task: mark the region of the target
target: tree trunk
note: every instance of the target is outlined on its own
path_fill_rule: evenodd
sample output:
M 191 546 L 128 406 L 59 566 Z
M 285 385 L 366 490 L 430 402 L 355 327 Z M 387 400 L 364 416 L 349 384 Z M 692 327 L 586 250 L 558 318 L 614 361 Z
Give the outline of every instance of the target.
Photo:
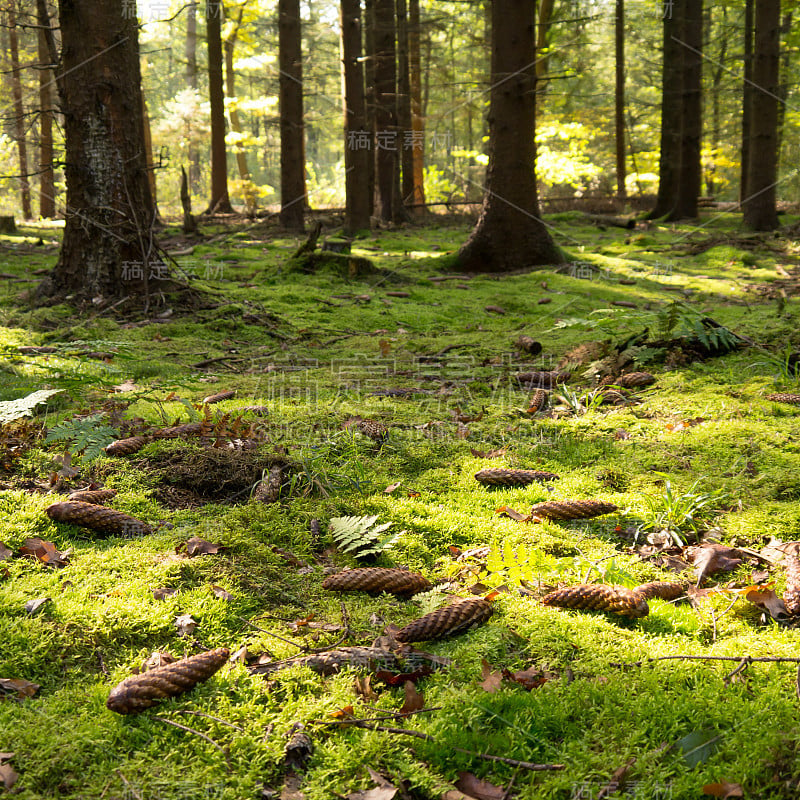
M 409 61 L 412 125 L 413 189 L 413 205 L 418 206 L 417 210 L 418 214 L 424 213 L 425 194 L 424 189 L 424 146 L 425 126 L 422 103 L 421 50 L 420 44 L 421 28 L 419 0 L 409 0 Z
M 401 215 L 395 201 L 399 194 L 398 130 L 396 108 L 396 57 L 395 34 L 395 11 L 394 0 L 374 0 L 375 72 L 376 173 L 380 219 L 393 222 Z
M 375 85 L 375 27 L 374 0 L 364 0 L 364 16 L 365 80 L 365 116 L 367 129 L 370 133 L 370 138 L 374 149 L 376 142 L 376 120 L 375 98 L 376 94 Z M 368 178 L 370 201 L 370 216 L 375 215 L 377 186 L 376 185 L 376 169 L 377 153 L 373 152 L 369 159 Z
M 625 115 L 625 57 L 624 53 L 625 33 L 625 17 L 624 0 L 616 0 L 615 39 L 615 138 L 616 160 L 617 204 L 620 211 L 624 210 L 626 199 L 626 182 Z
M 147 166 L 147 174 L 154 212 L 154 218 L 158 221 L 157 189 L 150 123 L 146 100 L 144 94 L 144 90 L 141 93 L 143 128 L 144 136 L 145 154 Z
M 207 0 L 206 7 L 209 92 L 211 127 L 211 199 L 206 213 L 229 213 L 233 212 L 228 193 L 227 178 L 227 156 L 225 139 L 226 131 L 224 101 L 222 44 L 221 39 L 221 22 L 223 7 L 221 0 Z
M 396 0 L 398 58 L 397 63 L 398 70 L 397 87 L 397 110 L 399 131 L 398 144 L 400 149 L 401 179 L 401 194 L 403 207 L 414 202 L 414 173 L 412 115 L 411 101 L 409 49 L 409 29 L 406 0 Z
M 197 3 L 188 3 L 185 8 L 187 23 L 185 49 L 185 59 L 186 63 L 185 78 L 187 87 L 197 93 L 198 85 L 197 44 Z M 190 191 L 197 191 L 200 178 L 200 157 L 196 146 L 190 143 L 188 150 L 188 158 L 189 162 L 188 179 Z
M 279 70 L 281 153 L 281 201 L 280 222 L 287 229 L 301 231 L 305 228 L 303 215 L 306 199 L 304 172 L 304 156 L 302 50 L 300 0 L 278 0 L 279 26 Z
M 682 34 L 681 17 L 681 0 L 675 0 L 675 3 L 664 4 L 663 33 L 662 91 L 661 108 L 659 176 L 659 185 L 655 207 L 649 215 L 650 218 L 662 217 L 670 213 L 674 206 L 677 189 L 680 154 L 681 84 L 681 60 L 682 48 L 679 42 Z
M 17 145 L 20 171 L 20 187 L 22 211 L 23 215 L 27 220 L 32 218 L 31 196 L 29 178 L 27 148 L 25 133 L 25 120 L 20 73 L 19 49 L 15 10 L 15 3 L 9 3 L 7 13 L 9 33 L 9 46 L 11 61 L 11 81 L 14 111 L 15 131 L 15 137 Z
M 369 165 L 372 155 L 372 136 L 366 125 L 364 82 L 364 76 L 361 58 L 361 15 L 360 0 L 341 0 L 340 18 L 342 63 L 345 152 L 345 184 L 346 196 L 345 233 L 352 236 L 362 230 L 368 230 L 370 226 L 370 202 Z
M 679 168 L 673 208 L 668 216 L 669 221 L 698 217 L 697 200 L 701 192 L 702 90 L 703 0 L 682 0 L 682 32 L 680 44 L 681 50 L 681 111 Z
M 40 217 L 45 218 L 54 218 L 56 213 L 55 198 L 55 181 L 53 163 L 53 140 L 52 131 L 54 100 L 55 93 L 51 90 L 53 77 L 52 67 L 57 63 L 51 59 L 45 28 L 49 30 L 51 24 L 45 0 L 38 0 L 37 5 L 38 43 L 39 77 L 39 100 L 40 112 L 39 127 L 40 135 L 39 158 L 40 162 L 39 193 Z
M 722 80 L 724 76 L 728 40 L 727 21 L 727 8 L 723 4 L 720 8 L 722 16 L 719 26 L 719 36 L 720 48 L 712 74 L 711 94 L 712 104 L 712 128 L 710 138 L 710 147 L 711 155 L 706 178 L 706 190 L 709 196 L 714 196 L 718 189 L 716 179 L 717 167 L 716 163 L 721 151 L 721 112 L 720 105 Z M 710 24 L 712 17 L 709 12 L 709 35 L 712 29 Z
M 780 165 L 786 107 L 790 84 L 791 57 L 793 48 L 786 46 L 781 48 L 780 61 L 780 78 L 778 91 L 777 126 L 776 164 Z M 791 33 L 793 12 L 789 11 L 783 15 L 780 31 L 781 39 Z
M 562 262 L 563 258 L 540 218 L 535 171 L 535 101 L 536 95 L 534 17 L 534 3 L 529 0 L 492 0 L 492 58 L 489 120 L 490 128 L 489 160 L 483 206 L 480 217 L 469 239 L 459 252 L 457 259 L 460 268 L 472 272 L 499 272 Z
M 554 0 L 540 0 L 538 7 L 536 50 L 537 55 L 536 62 L 537 91 L 541 102 L 547 89 L 550 57 L 549 53 L 551 21 L 554 7 Z
M 742 200 L 744 223 L 751 230 L 762 231 L 772 230 L 778 226 L 775 188 L 777 169 L 777 134 L 780 45 L 780 0 L 758 0 L 755 5 L 752 113 L 751 118 L 751 142 L 747 178 L 748 195 Z
M 65 167 L 67 186 L 65 231 L 59 259 L 50 277 L 39 288 L 39 296 L 62 298 L 69 295 L 74 302 L 129 296 L 149 305 L 149 291 L 170 288 L 168 269 L 158 256 L 152 233 L 154 210 L 148 182 L 145 152 L 137 20 L 126 13 L 124 0 L 106 0 L 102 5 L 85 0 L 60 0 L 59 5 L 63 55 L 56 74 L 64 117 Z

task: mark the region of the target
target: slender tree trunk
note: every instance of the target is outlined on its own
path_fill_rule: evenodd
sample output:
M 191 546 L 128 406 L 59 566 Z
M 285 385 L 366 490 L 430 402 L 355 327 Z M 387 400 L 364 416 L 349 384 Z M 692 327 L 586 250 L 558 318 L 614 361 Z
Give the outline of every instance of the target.
M 306 199 L 304 172 L 304 135 L 301 19 L 299 0 L 278 0 L 279 26 L 279 39 L 281 158 L 281 203 L 280 222 L 286 228 L 300 232 L 305 228 L 303 215 Z
M 360 0 L 341 0 L 340 14 L 344 123 L 345 149 L 345 184 L 346 196 L 345 233 L 351 236 L 362 230 L 368 230 L 370 226 L 370 203 L 369 164 L 372 154 L 372 138 L 366 124 L 364 84 L 364 76 L 361 58 L 361 15 Z
M 8 4 L 7 15 L 9 30 L 9 45 L 11 61 L 11 81 L 14 109 L 15 131 L 15 137 L 17 145 L 20 171 L 20 186 L 22 213 L 27 220 L 32 218 L 31 196 L 29 178 L 27 147 L 25 135 L 25 115 L 23 103 L 20 73 L 19 48 L 15 9 L 15 3 Z
M 186 19 L 185 59 L 186 63 L 185 77 L 187 87 L 197 93 L 198 85 L 197 44 L 197 4 L 191 2 L 185 7 Z M 188 149 L 189 168 L 188 173 L 188 189 L 196 192 L 200 179 L 200 158 L 198 150 L 195 144 L 191 143 Z M 186 133 L 191 137 L 191 129 Z
M 374 0 L 375 27 L 375 66 L 376 154 L 377 158 L 376 171 L 380 218 L 385 221 L 394 221 L 401 214 L 395 201 L 399 194 L 398 127 L 396 109 L 396 72 L 395 17 L 394 0 Z
M 530 0 L 492 0 L 492 61 L 489 121 L 490 127 L 490 148 L 484 201 L 480 217 L 469 239 L 459 252 L 457 259 L 460 269 L 476 272 L 500 272 L 562 262 L 563 258 L 540 218 L 535 170 L 535 101 L 536 97 L 534 5 Z
M 365 104 L 366 126 L 370 136 L 371 147 L 376 148 L 376 118 L 375 99 L 376 95 L 375 82 L 375 21 L 374 6 L 375 0 L 364 0 L 364 37 L 365 59 Z M 370 215 L 374 216 L 376 207 L 376 170 L 377 152 L 373 151 L 369 159 L 368 174 L 368 182 L 370 202 Z
M 652 218 L 662 217 L 670 213 L 674 207 L 678 181 L 680 157 L 681 82 L 681 64 L 682 48 L 679 42 L 682 34 L 682 0 L 676 0 L 673 4 L 664 3 L 663 31 L 663 52 L 659 174 L 659 186 L 655 207 L 649 215 Z
M 720 31 L 719 35 L 720 47 L 712 73 L 711 95 L 712 99 L 712 127 L 710 139 L 711 156 L 706 183 L 707 193 L 712 197 L 717 191 L 717 185 L 716 178 L 717 168 L 716 164 L 721 150 L 721 110 L 720 105 L 722 81 L 724 76 L 728 40 L 727 21 L 727 9 L 725 5 L 720 6 L 722 18 L 718 25 Z M 709 12 L 709 35 L 712 29 L 710 23 L 712 18 Z
M 625 136 L 625 56 L 624 52 L 625 36 L 625 15 L 624 0 L 616 0 L 615 39 L 615 128 L 616 162 L 617 204 L 620 211 L 624 210 L 626 199 L 626 159 Z
M 421 50 L 420 46 L 421 28 L 419 0 L 409 0 L 409 62 L 411 102 L 413 178 L 413 192 L 412 203 L 417 207 L 417 213 L 422 214 L 426 210 L 422 207 L 425 202 L 424 183 L 424 145 L 425 127 L 422 104 Z
M 748 194 L 743 200 L 744 223 L 748 228 L 758 231 L 774 230 L 778 225 L 775 187 L 777 172 L 777 134 L 780 45 L 780 0 L 758 0 L 755 5 L 754 28 L 753 93 L 752 97 L 751 140 L 747 179 Z
M 144 91 L 141 92 L 142 102 L 142 112 L 145 152 L 147 167 L 147 175 L 156 221 L 159 217 L 157 201 L 157 187 L 153 154 L 152 138 L 150 125 L 150 121 Z
M 538 8 L 536 51 L 537 55 L 536 64 L 537 89 L 540 105 L 547 90 L 550 59 L 549 51 L 551 22 L 554 6 L 554 0 L 539 0 Z
M 45 28 L 49 29 L 51 24 L 45 1 L 41 0 L 37 5 L 38 42 L 39 78 L 39 103 L 40 109 L 39 128 L 40 132 L 39 163 L 39 199 L 40 217 L 45 218 L 54 218 L 56 213 L 55 198 L 55 181 L 53 163 L 53 146 L 52 125 L 55 93 L 52 89 L 53 73 L 51 68 L 56 62 L 51 61 Z
M 65 227 L 60 257 L 50 277 L 39 288 L 39 296 L 71 297 L 76 302 L 127 296 L 148 303 L 150 290 L 171 288 L 167 266 L 159 259 L 153 237 L 154 208 L 148 182 L 145 152 L 137 20 L 126 13 L 123 0 L 106 0 L 101 5 L 87 0 L 60 0 L 59 12 L 63 54 L 56 74 L 64 119 L 67 194 Z
M 667 219 L 674 220 L 698 217 L 697 201 L 701 191 L 702 91 L 703 0 L 683 0 L 681 47 L 682 79 L 679 170 L 674 205 Z
M 414 165 L 410 75 L 409 48 L 409 29 L 406 0 L 396 0 L 398 60 L 397 99 L 397 109 L 399 130 L 398 141 L 401 157 L 401 194 L 403 206 L 413 203 L 414 193 Z
M 777 135 L 776 158 L 780 166 L 786 106 L 789 90 L 792 47 L 786 46 L 781 48 L 780 63 L 780 78 L 778 91 L 777 124 Z M 791 32 L 793 12 L 789 11 L 783 15 L 780 32 L 782 39 Z
M 221 36 L 221 25 L 223 6 L 221 0 L 206 0 L 206 10 L 209 93 L 211 125 L 211 199 L 206 213 L 232 213 L 233 209 L 230 202 L 227 183 L 227 155 L 225 139 L 226 133 L 223 79 L 223 60 Z
M 752 99 L 753 39 L 754 0 L 745 0 L 745 8 L 743 41 L 744 45 L 743 58 L 742 122 L 741 124 L 740 181 L 739 201 L 741 206 L 747 196 L 747 178 L 751 140 Z

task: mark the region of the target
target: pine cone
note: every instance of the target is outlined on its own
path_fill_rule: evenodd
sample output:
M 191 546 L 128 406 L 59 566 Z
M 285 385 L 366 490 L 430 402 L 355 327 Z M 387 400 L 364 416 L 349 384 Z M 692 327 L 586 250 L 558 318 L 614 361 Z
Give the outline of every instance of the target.
M 248 413 L 253 413 L 257 415 L 267 415 L 271 409 L 265 405 L 252 405 L 250 406 L 246 406 L 238 410 L 241 414 Z
M 527 410 L 528 413 L 536 413 L 543 408 L 547 401 L 548 393 L 543 389 L 535 389 L 533 392 L 529 401 L 529 407 Z
M 355 430 L 372 439 L 377 442 L 382 443 L 384 442 L 388 433 L 387 426 L 375 420 L 366 420 L 357 417 L 346 420 L 343 426 L 345 430 Z
M 362 591 L 372 593 L 385 592 L 398 595 L 411 595 L 431 589 L 432 584 L 421 574 L 402 569 L 376 568 L 360 568 L 343 571 L 327 577 L 323 582 L 322 587 L 327 590 L 338 591 Z
M 205 397 L 202 402 L 205 404 L 214 404 L 235 397 L 236 393 L 236 390 L 225 390 Z
M 632 372 L 621 375 L 612 382 L 616 385 L 625 388 L 645 387 L 655 383 L 656 379 L 653 375 L 647 372 Z
M 636 587 L 634 591 L 645 599 L 658 598 L 667 601 L 673 600 L 685 594 L 687 590 L 686 586 L 679 582 L 649 582 Z
M 520 335 L 515 344 L 517 348 L 535 356 L 542 352 L 542 344 L 528 335 Z
M 408 624 L 395 634 L 397 642 L 409 642 L 436 639 L 463 632 L 484 623 L 492 616 L 493 610 L 491 604 L 482 598 L 469 598 L 460 600 L 448 606 L 437 609 Z
M 787 555 L 785 560 L 787 572 L 786 579 L 786 589 L 783 596 L 784 603 L 788 613 L 792 616 L 800 615 L 800 557 Z
M 766 399 L 775 402 L 785 403 L 797 405 L 800 405 L 800 394 L 782 393 L 774 393 L 766 396 Z
M 152 527 L 148 524 L 121 512 L 103 506 L 85 502 L 72 501 L 57 503 L 49 506 L 45 511 L 53 521 L 69 523 L 120 536 L 141 535 L 152 533 Z
M 196 685 L 207 680 L 225 664 L 229 656 L 229 651 L 226 647 L 217 649 L 161 666 L 139 675 L 134 675 L 127 678 L 114 688 L 108 697 L 106 705 L 109 710 L 122 714 L 137 713 L 154 705 L 159 701 L 178 695 L 191 689 Z
M 477 472 L 474 477 L 480 483 L 487 485 L 512 486 L 523 486 L 538 481 L 558 480 L 559 476 L 551 472 L 522 469 L 489 468 Z
M 67 498 L 70 501 L 75 501 L 98 505 L 102 505 L 105 502 L 111 499 L 117 494 L 116 490 L 108 489 L 99 489 L 97 490 L 81 490 L 70 493 Z
M 570 373 L 566 371 L 534 371 L 518 373 L 516 377 L 518 382 L 532 388 L 550 388 L 557 383 L 567 383 L 570 377 Z
M 123 456 L 132 454 L 137 452 L 151 441 L 151 437 L 145 436 L 136 436 L 114 441 L 105 447 L 105 453 L 110 456 Z
M 273 503 L 278 501 L 283 483 L 283 469 L 281 464 L 276 464 L 270 467 L 268 477 L 260 481 L 256 487 L 253 496 L 256 501 L 264 503 Z
M 155 438 L 166 439 L 178 438 L 184 436 L 201 435 L 203 432 L 203 424 L 198 422 L 191 423 L 154 430 L 151 435 Z
M 542 517 L 552 520 L 567 520 L 594 517 L 618 511 L 618 506 L 603 501 L 589 500 L 577 500 L 575 501 L 547 501 L 533 506 L 531 510 L 531 516 Z
M 598 584 L 582 584 L 551 592 L 542 599 L 543 605 L 571 608 L 608 611 L 620 615 L 637 618 L 646 616 L 649 612 L 649 608 L 645 598 L 637 591 L 618 586 L 613 586 Z

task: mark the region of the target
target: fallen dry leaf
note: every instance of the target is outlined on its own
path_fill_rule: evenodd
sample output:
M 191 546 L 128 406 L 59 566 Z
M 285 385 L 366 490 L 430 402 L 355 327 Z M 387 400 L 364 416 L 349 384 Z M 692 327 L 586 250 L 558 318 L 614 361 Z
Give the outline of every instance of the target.
M 503 677 L 517 683 L 522 686 L 528 691 L 538 688 L 549 680 L 548 676 L 540 670 L 529 669 L 512 672 L 506 669 L 503 670 Z
M 4 678 L 0 678 L 0 697 L 12 694 L 18 699 L 23 699 L 34 696 L 41 686 L 23 679 L 17 678 L 8 679 Z
M 9 548 L 2 542 L 0 540 L 0 561 L 9 559 L 13 556 L 13 551 Z
M 623 765 L 615 770 L 608 783 L 597 795 L 598 800 L 604 800 L 624 788 L 626 776 L 637 759 L 633 756 Z
M 179 636 L 187 636 L 192 634 L 196 628 L 198 624 L 189 613 L 177 616 L 173 624 L 177 629 Z
M 767 611 L 773 619 L 780 620 L 785 620 L 790 616 L 782 598 L 778 597 L 772 588 L 768 585 L 766 586 L 753 586 L 744 588 L 741 592 L 748 601 Z
M 165 600 L 166 598 L 175 596 L 179 590 L 177 589 L 167 587 L 157 588 L 151 591 L 155 600 Z
M 45 597 L 41 598 L 37 598 L 26 602 L 24 608 L 27 613 L 31 616 L 35 614 L 42 606 L 51 601 L 51 597 Z
M 705 421 L 705 417 L 695 417 L 697 418 L 686 419 L 668 423 L 665 426 L 665 430 L 669 432 L 678 432 L 692 427 Z
M 393 492 L 401 485 L 402 481 L 398 481 L 387 486 L 384 490 L 384 494 L 390 494 Z
M 472 448 L 470 448 L 470 452 L 474 457 L 491 459 L 500 457 L 506 454 L 508 448 L 502 448 L 489 451 L 483 451 Z
M 774 563 L 779 563 L 784 560 L 787 556 L 800 555 L 800 541 L 795 541 L 783 542 L 779 539 L 775 537 L 771 537 L 769 541 L 760 552 L 760 555 Z
M 530 515 L 523 515 L 511 508 L 505 505 L 495 509 L 495 513 L 499 515 L 504 515 L 518 521 L 527 521 L 530 519 Z
M 506 310 L 500 306 L 492 305 L 488 305 L 485 307 L 485 311 L 502 315 L 506 315 Z
M 459 772 L 459 778 L 454 784 L 455 787 L 465 794 L 478 800 L 504 800 L 506 795 L 505 789 L 501 788 L 479 778 L 470 772 Z
M 392 800 L 399 790 L 389 781 L 385 777 L 368 767 L 370 776 L 377 786 L 371 789 L 355 791 L 347 795 L 347 800 Z
M 175 552 L 180 552 L 184 549 L 189 557 L 211 554 L 217 554 L 222 546 L 197 537 L 192 537 L 183 544 L 177 547 Z
M 14 786 L 18 779 L 19 775 L 10 764 L 2 764 L 0 767 L 0 785 L 5 789 L 10 789 Z
M 686 552 L 686 557 L 694 566 L 698 585 L 708 575 L 718 571 L 731 571 L 737 568 L 742 562 L 742 553 L 734 548 L 720 544 L 707 542 L 695 547 L 689 548 Z
M 432 666 L 424 665 L 412 672 L 396 673 L 386 670 L 376 670 L 374 679 L 382 681 L 390 686 L 395 686 L 404 685 L 408 682 L 415 683 L 421 679 L 430 676 L 434 671 Z
M 405 699 L 399 713 L 402 715 L 407 715 L 417 711 L 424 707 L 424 695 L 417 691 L 414 681 L 406 680 L 404 684 Z
M 373 701 L 377 700 L 379 696 L 373 689 L 371 685 L 371 675 L 357 676 L 354 681 L 354 689 L 357 695 L 368 701 Z
M 222 587 L 213 584 L 209 586 L 216 597 L 225 601 L 231 601 L 234 599 L 233 595 L 228 592 Z
M 52 542 L 33 537 L 25 540 L 19 551 L 21 555 L 27 555 L 36 559 L 47 566 L 55 566 L 59 567 L 66 566 L 69 560 L 69 551 L 59 552 Z
M 354 717 L 354 710 L 352 705 L 347 705 L 342 708 L 330 713 L 329 716 L 334 719 L 350 719 Z
M 503 673 L 497 670 L 493 670 L 490 664 L 484 659 L 482 659 L 482 679 L 480 684 L 481 688 L 488 693 L 494 693 L 501 687 L 503 678 Z
M 724 780 L 718 783 L 707 784 L 703 786 L 703 793 L 712 796 L 719 798 L 740 798 L 744 797 L 743 789 L 739 784 L 726 781 Z
M 177 660 L 169 651 L 154 651 L 143 663 L 140 672 L 146 672 L 152 669 L 176 662 Z

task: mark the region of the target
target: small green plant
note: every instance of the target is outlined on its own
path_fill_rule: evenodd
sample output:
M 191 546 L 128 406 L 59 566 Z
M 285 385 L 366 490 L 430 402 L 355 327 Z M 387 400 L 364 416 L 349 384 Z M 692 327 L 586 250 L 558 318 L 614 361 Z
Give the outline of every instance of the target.
M 304 447 L 297 458 L 297 468 L 291 477 L 290 492 L 306 495 L 317 493 L 326 498 L 338 491 L 354 489 L 362 495 L 368 494 L 371 490 L 371 480 L 360 451 L 361 444 L 350 430 L 346 430 L 321 443 Z
M 393 523 L 385 523 L 372 527 L 379 517 L 375 516 L 351 516 L 330 518 L 330 531 L 336 545 L 343 553 L 352 555 L 356 558 L 363 558 L 377 555 L 392 547 L 399 537 L 399 533 L 383 536 L 381 535 L 390 528 Z
M 604 395 L 600 388 L 589 391 L 583 394 L 570 389 L 565 385 L 561 385 L 557 397 L 560 401 L 570 409 L 575 416 L 581 416 L 591 411 L 597 410 L 602 404 Z
M 515 547 L 507 543 L 499 543 L 495 540 L 491 545 L 486 561 L 485 571 L 480 574 L 481 581 L 492 587 L 507 584 L 518 586 L 530 581 L 536 581 L 541 574 L 559 573 L 564 570 L 560 560 L 537 549 L 521 543 Z
M 90 461 L 101 455 L 105 447 L 117 438 L 117 431 L 103 422 L 103 414 L 96 414 L 86 417 L 76 417 L 62 422 L 50 428 L 43 443 L 48 444 L 59 442 L 65 442 L 70 443 L 70 452 L 81 455 L 85 460 Z
M 711 505 L 723 499 L 725 495 L 721 492 L 703 493 L 697 492 L 696 488 L 704 479 L 700 477 L 687 492 L 681 493 L 674 491 L 668 479 L 662 492 L 659 496 L 643 495 L 648 507 L 646 514 L 647 518 L 642 528 L 646 530 L 657 530 L 665 532 L 674 544 L 683 547 L 687 543 L 682 535 L 685 532 L 697 533 L 711 510 Z

